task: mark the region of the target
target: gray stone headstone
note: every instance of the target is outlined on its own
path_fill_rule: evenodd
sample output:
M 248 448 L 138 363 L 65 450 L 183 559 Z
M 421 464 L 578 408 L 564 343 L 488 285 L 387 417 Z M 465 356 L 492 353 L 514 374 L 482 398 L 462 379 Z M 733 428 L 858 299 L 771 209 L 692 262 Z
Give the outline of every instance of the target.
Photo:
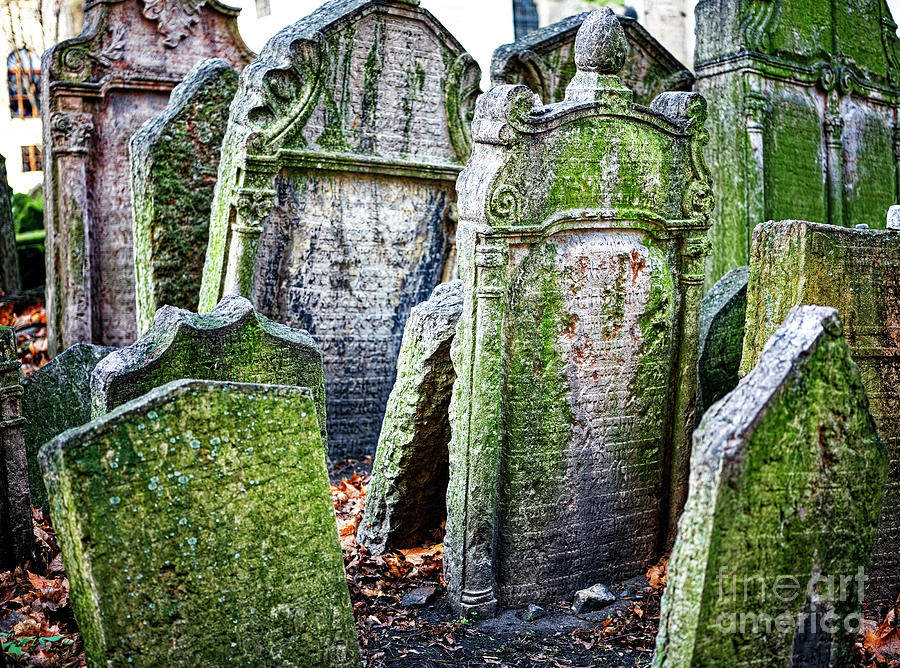
M 449 470 L 448 449 L 451 436 L 448 409 L 456 375 L 450 357 L 450 348 L 463 306 L 461 281 L 438 285 L 428 301 L 413 308 L 407 321 L 397 365 L 397 379 L 389 399 L 376 453 L 371 482 L 367 490 L 365 514 L 356 539 L 377 555 L 391 548 L 410 548 L 420 545 L 432 530 L 439 529 L 446 518 L 446 493 Z
M 199 62 L 173 91 L 168 106 L 161 114 L 147 121 L 130 139 L 135 275 L 138 333 L 142 334 L 150 327 L 156 310 L 166 304 L 192 310 L 197 306 L 209 233 L 209 223 L 222 143 L 229 108 L 238 87 L 238 73 L 225 61 L 216 57 Z
M 413 0 L 332 0 L 272 38 L 243 78 L 231 111 L 213 213 L 199 310 L 210 310 L 225 293 L 243 294 L 267 317 L 308 330 L 321 345 L 325 361 L 330 445 L 333 458 L 373 456 L 386 406 L 394 381 L 401 338 L 410 309 L 428 298 L 452 254 L 454 183 L 471 149 L 469 125 L 480 78 L 478 66 L 444 27 Z
M 695 434 L 689 496 L 669 566 L 654 663 L 655 668 L 699 666 L 851 666 L 856 633 L 862 623 L 861 612 L 865 576 L 884 496 L 889 457 L 870 413 L 862 378 L 845 340 L 835 309 L 811 306 L 795 308 L 767 343 L 758 364 L 736 389 L 709 411 Z
M 12 211 L 11 190 L 8 184 L 5 158 L 0 154 L 0 293 L 9 294 L 17 292 L 21 287 L 21 283 L 15 236 L 15 229 Z
M 698 391 L 697 398 L 698 414 L 702 416 L 710 406 L 734 389 L 739 380 L 739 370 L 743 345 L 747 285 L 749 278 L 749 267 L 741 267 L 731 271 L 720 279 L 704 297 L 701 304 L 698 370 Z
M 87 344 L 76 344 L 23 380 L 22 414 L 25 419 L 25 443 L 32 505 L 49 510 L 46 492 L 37 457 L 40 447 L 66 430 L 83 425 L 91 420 L 91 397 L 90 378 L 95 366 L 115 349 Z
M 62 434 L 41 449 L 41 460 L 71 591 L 73 610 L 84 644 L 88 665 L 143 666 L 310 666 L 357 667 L 361 664 L 313 395 L 305 388 L 184 380 L 165 385 L 95 421 Z
M 632 93 L 618 78 L 628 46 L 621 24 L 609 8 L 590 14 L 575 40 L 577 72 L 568 88 L 566 101 L 549 107 L 537 106 L 533 92 L 523 86 L 499 86 L 480 97 L 473 126 L 476 147 L 458 182 L 460 223 L 457 238 L 465 304 L 451 352 L 457 375 L 451 407 L 452 435 L 444 566 L 450 601 L 457 611 L 489 615 L 498 608 L 557 601 L 598 582 L 612 582 L 645 572 L 669 540 L 685 497 L 696 385 L 697 342 L 710 188 L 700 151 L 704 140 L 705 100 L 694 93 L 663 93 L 647 108 L 632 104 Z

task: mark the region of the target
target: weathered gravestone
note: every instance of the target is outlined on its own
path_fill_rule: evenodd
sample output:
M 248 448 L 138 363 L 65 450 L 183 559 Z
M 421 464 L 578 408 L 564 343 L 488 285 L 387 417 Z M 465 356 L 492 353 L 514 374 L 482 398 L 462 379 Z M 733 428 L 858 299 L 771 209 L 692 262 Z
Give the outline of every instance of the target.
M 429 532 L 439 529 L 446 518 L 446 492 L 449 472 L 448 449 L 451 435 L 448 411 L 455 375 L 450 356 L 450 347 L 462 310 L 462 285 L 459 280 L 437 286 L 429 300 L 413 308 L 407 321 L 397 365 L 397 379 L 389 399 L 376 453 L 371 482 L 367 492 L 364 518 L 359 528 L 357 539 L 373 553 L 380 554 L 391 548 L 415 548 L 428 537 Z
M 783 221 L 760 224 L 754 232 L 747 300 L 746 329 L 740 373 L 747 374 L 759 360 L 766 338 L 779 327 L 792 307 L 803 303 L 835 307 L 839 312 L 854 359 L 859 366 L 876 423 L 887 445 L 891 461 L 886 497 L 892 502 L 900 493 L 900 323 L 900 235 L 894 231 L 849 229 L 799 221 Z M 884 508 L 868 578 L 867 599 L 871 601 L 894 600 L 900 592 L 900 505 L 889 501 Z
M 186 666 L 209 665 L 274 666 L 361 666 L 314 400 L 306 388 L 185 380 L 167 384 L 97 420 L 63 434 L 41 449 L 41 460 L 71 588 L 73 609 L 84 643 L 88 666 Z
M 470 150 L 469 122 L 480 77 L 478 65 L 417 0 L 333 0 L 272 38 L 244 77 L 231 112 L 215 199 L 200 308 L 208 311 L 223 294 L 242 293 L 270 318 L 309 330 L 323 348 L 326 373 L 330 444 L 334 455 L 358 457 L 374 453 L 387 400 L 393 385 L 397 357 L 409 309 L 425 300 L 440 280 L 450 249 L 455 180 Z
M 15 230 L 11 200 L 11 190 L 8 184 L 5 158 L 0 154 L 0 293 L 7 294 L 14 293 L 20 289 L 20 278 L 15 236 Z
M 703 298 L 700 311 L 700 323 L 697 406 L 699 417 L 717 401 L 733 390 L 738 383 L 744 335 L 744 327 L 747 301 L 746 295 L 749 276 L 749 267 L 740 267 L 729 272 L 719 280 Z
M 306 387 L 311 389 L 317 407 L 319 423 L 322 429 L 322 442 L 326 444 L 324 375 L 321 351 L 308 334 L 271 321 L 255 311 L 249 301 L 239 296 L 227 296 L 210 314 L 200 315 L 168 306 L 159 310 L 151 328 L 134 345 L 115 351 L 98 364 L 91 377 L 92 416 L 97 418 L 117 407 L 169 382 L 187 378 Z
M 135 341 L 136 329 L 131 191 L 129 175 L 128 140 L 144 122 L 164 109 L 171 91 L 200 59 L 216 55 L 240 70 L 253 57 L 238 34 L 236 19 L 240 11 L 213 0 L 105 0 L 86 3 L 83 32 L 77 37 L 58 44 L 45 53 L 42 63 L 42 118 L 44 122 L 45 180 L 45 209 L 47 236 L 47 313 L 50 351 L 53 355 L 81 341 L 122 347 Z
M 91 374 L 98 363 L 116 349 L 88 344 L 76 344 L 23 380 L 22 415 L 25 420 L 24 434 L 31 498 L 31 503 L 36 507 L 49 509 L 45 486 L 37 458 L 40 447 L 66 430 L 83 425 L 91 419 L 91 393 L 90 382 Z
M 591 584 L 637 575 L 659 556 L 685 498 L 696 379 L 698 320 L 711 200 L 703 158 L 705 102 L 697 93 L 664 93 L 648 108 L 635 106 L 617 75 L 628 49 L 624 33 L 611 9 L 594 12 L 583 24 L 575 44 L 578 73 L 568 87 L 567 101 L 550 107 L 535 106 L 534 94 L 524 86 L 499 86 L 480 97 L 473 126 L 475 150 L 460 178 L 459 273 L 464 286 L 464 308 L 451 353 L 458 376 L 453 392 L 445 574 L 453 608 L 490 615 L 496 607 L 557 600 Z
M 143 334 L 151 326 L 156 310 L 165 305 L 194 309 L 199 295 L 209 231 L 209 222 L 221 148 L 227 124 L 228 110 L 238 87 L 238 74 L 225 60 L 207 59 L 199 63 L 173 91 L 168 105 L 163 113 L 147 121 L 130 140 L 136 299 L 138 334 Z
M 502 45 L 494 51 L 491 64 L 491 80 L 493 85 L 520 84 L 528 86 L 547 104 L 562 102 L 565 98 L 566 88 L 576 73 L 574 44 L 577 32 L 589 13 L 585 12 L 532 32 L 513 43 Z M 635 19 L 620 15 L 619 20 L 625 32 L 630 48 L 620 75 L 626 85 L 633 91 L 635 101 L 648 106 L 656 96 L 667 91 L 691 91 L 694 80 L 693 74 L 670 53 Z
M 12 328 L 0 327 L 0 572 L 12 569 L 19 565 L 25 565 L 33 556 L 33 529 L 24 436 L 24 419 L 21 412 L 22 388 L 20 384 L 21 366 L 17 353 L 15 332 Z
M 707 265 L 707 289 L 728 270 L 747 264 L 752 229 L 765 220 L 804 219 L 851 227 L 861 223 L 883 228 L 884 212 L 900 198 L 900 130 L 895 120 L 900 104 L 900 46 L 894 22 L 884 0 L 855 0 L 851 3 L 784 0 L 776 3 L 751 0 L 701 0 L 697 6 L 696 89 L 710 101 L 710 141 L 706 153 L 719 207 L 709 236 L 714 248 Z
M 767 344 L 757 367 L 724 399 L 709 411 L 695 434 L 688 502 L 680 521 L 663 602 L 654 665 L 658 668 L 707 666 L 850 666 L 860 617 L 864 577 L 883 500 L 888 457 L 868 409 L 866 392 L 833 308 L 811 307 L 796 308 Z

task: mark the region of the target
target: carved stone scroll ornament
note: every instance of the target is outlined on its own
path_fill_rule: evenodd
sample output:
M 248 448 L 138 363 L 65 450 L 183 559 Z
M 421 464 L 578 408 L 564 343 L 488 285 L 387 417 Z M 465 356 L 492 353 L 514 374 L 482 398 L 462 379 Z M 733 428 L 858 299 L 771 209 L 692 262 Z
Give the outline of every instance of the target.
M 56 153 L 79 153 L 83 154 L 88 152 L 88 146 L 94 127 L 93 118 L 90 114 L 78 112 L 54 112 L 50 118 L 50 126 L 53 148 Z

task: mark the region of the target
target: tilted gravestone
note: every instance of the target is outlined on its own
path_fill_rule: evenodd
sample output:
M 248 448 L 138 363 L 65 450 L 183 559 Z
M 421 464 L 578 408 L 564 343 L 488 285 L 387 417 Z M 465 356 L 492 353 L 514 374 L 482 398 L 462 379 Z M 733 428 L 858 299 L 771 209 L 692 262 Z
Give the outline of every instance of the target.
M 131 346 L 115 351 L 98 364 L 91 377 L 92 414 L 95 418 L 166 383 L 187 378 L 249 383 L 298 386 L 310 388 L 316 403 L 323 442 L 327 445 L 325 422 L 325 397 L 322 353 L 308 333 L 273 322 L 256 312 L 247 299 L 233 295 L 226 297 L 210 314 L 200 315 L 172 307 L 165 307 L 159 310 L 151 327 L 144 336 Z
M 222 142 L 225 133 L 228 111 L 238 87 L 238 74 L 225 60 L 211 58 L 200 62 L 173 91 L 168 105 L 163 113 L 149 120 L 135 134 L 130 140 L 136 299 L 138 335 L 143 334 L 151 326 L 156 310 L 165 305 L 188 309 L 196 308 L 209 233 L 209 222 Z
M 577 32 L 589 13 L 585 12 L 532 32 L 513 43 L 502 45 L 494 51 L 491 64 L 491 80 L 493 85 L 522 84 L 531 88 L 545 104 L 563 102 L 566 88 L 576 73 L 574 44 Z M 629 53 L 620 75 L 626 85 L 633 91 L 635 101 L 648 106 L 656 96 L 667 91 L 691 91 L 694 79 L 693 74 L 670 53 L 634 18 L 619 16 L 619 20 L 625 32 L 629 45 Z
M 857 0 L 837 3 L 784 0 L 776 3 L 753 0 L 701 0 L 697 6 L 696 89 L 708 99 L 711 113 L 707 124 L 711 139 L 706 151 L 718 207 L 710 234 L 713 250 L 707 264 L 707 289 L 730 269 L 747 264 L 752 229 L 766 220 L 803 219 L 850 227 L 860 224 L 883 228 L 885 211 L 900 198 L 900 127 L 895 120 L 900 104 L 900 46 L 894 22 L 884 0 Z
M 459 272 L 464 288 L 464 308 L 451 353 L 458 377 L 453 393 L 445 573 L 451 603 L 456 610 L 491 614 L 496 608 L 558 600 L 595 583 L 634 576 L 659 557 L 685 498 L 696 379 L 698 323 L 711 190 L 703 160 L 705 101 L 695 93 L 664 93 L 648 108 L 632 105 L 630 92 L 617 77 L 628 49 L 623 29 L 611 10 L 595 11 L 582 25 L 575 46 L 579 71 L 568 87 L 567 101 L 550 107 L 535 106 L 534 94 L 524 86 L 499 86 L 480 97 L 473 126 L 475 150 L 459 180 Z
M 71 590 L 73 607 L 89 665 L 182 666 L 213 665 L 268 666 L 361 666 L 314 400 L 306 388 L 184 380 L 165 385 L 99 419 L 59 436 L 41 450 L 41 460 Z
M 779 327 L 792 307 L 803 304 L 830 306 L 838 309 L 853 357 L 860 369 L 876 423 L 887 444 L 891 462 L 886 497 L 893 501 L 900 493 L 900 341 L 900 233 L 889 230 L 858 230 L 798 221 L 767 222 L 754 230 L 747 300 L 746 329 L 740 373 L 747 374 L 759 360 L 766 338 Z M 900 504 L 888 502 L 884 508 L 868 578 L 867 600 L 872 601 L 893 601 L 900 592 Z
M 699 666 L 851 666 L 855 637 L 862 621 L 860 614 L 865 575 L 883 499 L 888 456 L 871 416 L 860 372 L 852 360 L 835 309 L 811 306 L 794 309 L 766 345 L 757 366 L 729 395 L 709 411 L 695 434 L 689 496 L 668 570 L 668 584 L 663 600 L 654 666 L 660 668 Z
M 333 0 L 273 37 L 243 78 L 231 112 L 215 199 L 200 308 L 208 311 L 224 293 L 247 295 L 261 312 L 281 322 L 308 330 L 322 346 L 326 371 L 330 445 L 335 456 L 360 457 L 373 454 L 391 387 L 404 327 L 410 309 L 427 298 L 440 279 L 450 252 L 455 180 L 470 150 L 469 122 L 480 77 L 478 65 L 417 0 Z
M 8 184 L 5 158 L 0 154 L 0 293 L 9 294 L 16 292 L 21 288 L 21 283 L 16 245 L 14 220 L 12 211 L 11 190 Z
M 90 382 L 91 374 L 98 363 L 116 349 L 88 344 L 76 344 L 23 380 L 22 415 L 25 419 L 24 435 L 32 505 L 49 510 L 46 491 L 38 461 L 39 448 L 66 430 L 83 425 L 91 420 L 91 393 Z
M 450 349 L 456 327 L 462 312 L 462 284 L 458 280 L 437 286 L 429 300 L 413 308 L 407 321 L 397 365 L 397 379 L 389 399 L 376 453 L 371 481 L 367 491 L 364 517 L 358 531 L 357 540 L 375 554 L 380 554 L 391 548 L 413 548 L 422 543 L 432 531 L 439 530 L 446 517 L 446 495 L 449 461 L 450 424 L 448 412 L 453 384 L 456 377 L 450 357 Z
M 50 354 L 55 354 L 81 341 L 122 347 L 136 340 L 136 327 L 131 193 L 127 143 L 141 124 L 165 108 L 171 91 L 200 59 L 216 55 L 240 70 L 253 57 L 238 34 L 236 19 L 239 11 L 216 0 L 107 0 L 86 3 L 83 32 L 76 38 L 57 44 L 44 54 L 42 65 L 42 116 L 44 128 L 45 221 L 47 232 L 47 313 Z
M 746 308 L 746 294 L 750 267 L 740 267 L 723 276 L 703 298 L 700 311 L 700 323 L 697 406 L 700 416 L 717 401 L 734 389 L 738 382 L 743 345 Z

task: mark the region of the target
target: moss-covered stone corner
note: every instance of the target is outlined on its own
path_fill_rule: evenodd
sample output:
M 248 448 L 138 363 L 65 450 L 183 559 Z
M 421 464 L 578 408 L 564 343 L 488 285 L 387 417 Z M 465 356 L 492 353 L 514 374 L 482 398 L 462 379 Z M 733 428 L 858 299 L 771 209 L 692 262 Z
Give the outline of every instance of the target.
M 315 341 L 306 332 L 275 323 L 259 314 L 245 298 L 233 295 L 222 300 L 210 314 L 200 315 L 168 306 L 159 310 L 150 329 L 134 344 L 113 353 L 99 363 L 91 378 L 92 415 L 97 418 L 118 406 L 169 382 L 185 378 L 309 387 L 316 403 L 323 444 L 327 446 L 323 355 Z
M 42 449 L 40 457 L 71 588 L 73 609 L 83 638 L 88 665 L 181 666 L 214 665 L 359 667 L 361 663 L 334 516 L 315 403 L 307 388 L 186 380 L 167 384 L 93 422 L 62 434 Z
M 678 537 L 669 566 L 669 583 L 664 596 L 654 664 L 656 668 L 708 665 L 790 665 L 792 655 L 827 657 L 827 665 L 850 665 L 855 638 L 853 620 L 861 605 L 861 574 L 867 566 L 881 512 L 889 457 L 870 413 L 865 388 L 834 309 L 813 306 L 794 309 L 768 343 L 756 368 L 729 394 L 708 411 L 695 435 L 688 503 L 680 521 Z M 822 619 L 833 619 L 832 632 Z
M 47 495 L 38 461 L 38 452 L 41 446 L 66 430 L 83 425 L 91 419 L 91 398 L 90 378 L 95 366 L 115 349 L 87 344 L 76 344 L 23 380 L 22 414 L 25 419 L 25 441 L 28 465 L 28 474 L 33 506 L 49 510 Z
M 16 232 L 13 215 L 11 198 L 12 192 L 7 182 L 6 159 L 0 154 L 0 292 L 10 294 L 18 291 L 21 287 L 21 281 L 15 236 Z

